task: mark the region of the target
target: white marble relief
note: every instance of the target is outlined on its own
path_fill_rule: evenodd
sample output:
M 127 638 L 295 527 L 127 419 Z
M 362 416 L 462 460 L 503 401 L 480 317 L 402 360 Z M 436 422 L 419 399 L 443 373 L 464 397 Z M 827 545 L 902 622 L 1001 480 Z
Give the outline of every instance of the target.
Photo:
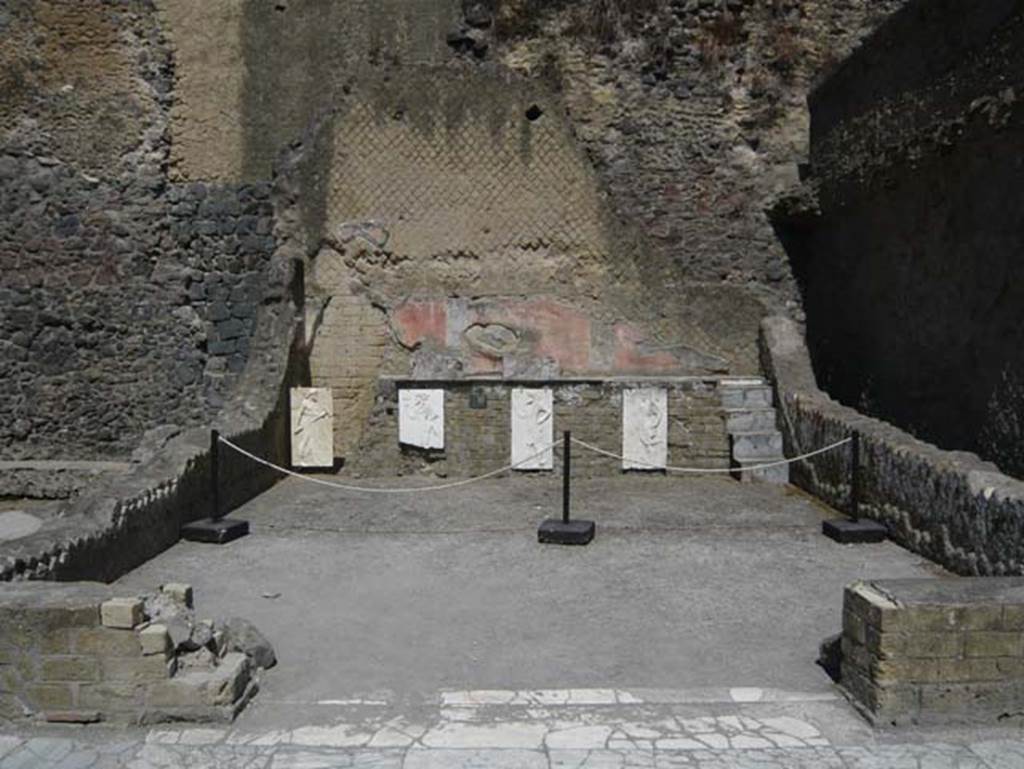
M 513 388 L 511 398 L 512 423 L 511 428 L 512 462 L 518 470 L 550 470 L 554 467 L 553 434 L 553 391 L 548 388 Z
M 332 391 L 328 388 L 291 388 L 291 435 L 292 465 L 296 467 L 332 467 L 334 462 L 333 445 L 333 402 Z
M 399 440 L 401 444 L 427 449 L 444 449 L 444 391 L 437 389 L 402 389 L 399 394 Z
M 667 464 L 668 414 L 667 399 L 667 390 L 660 388 L 643 388 L 623 391 L 623 470 L 648 470 L 663 469 Z

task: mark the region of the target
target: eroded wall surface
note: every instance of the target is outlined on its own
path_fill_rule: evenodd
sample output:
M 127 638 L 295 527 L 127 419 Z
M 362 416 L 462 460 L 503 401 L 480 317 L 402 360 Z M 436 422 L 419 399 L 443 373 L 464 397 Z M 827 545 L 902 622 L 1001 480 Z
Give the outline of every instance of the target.
M 191 426 L 208 420 L 218 410 L 245 367 L 275 245 L 269 184 L 174 183 L 168 179 L 170 109 L 173 101 L 173 60 L 157 17 L 149 2 L 17 1 L 0 10 L 3 37 L 0 46 L 0 267 L 0 374 L 6 391 L 0 402 L 0 459 L 128 457 L 146 431 L 161 425 Z
M 271 257 L 283 231 L 302 235 L 290 257 L 308 262 L 307 321 L 316 381 L 334 386 L 342 420 L 357 434 L 370 413 L 377 376 L 754 373 L 756 325 L 769 306 L 799 315 L 791 277 L 761 212 L 765 201 L 795 179 L 806 121 L 801 99 L 811 78 L 900 1 L 748 4 L 461 2 L 457 0 L 219 0 L 215 2 L 16 0 L 0 10 L 1 150 L 3 295 L 0 368 L 14 395 L 0 404 L 0 457 L 127 456 L 145 430 L 166 422 L 185 427 L 210 420 L 247 365 Z M 341 237 L 340 226 L 363 219 L 385 226 L 388 242 L 372 249 Z M 269 188 L 275 177 L 291 183 L 296 211 L 276 211 Z M 589 13 L 598 6 L 615 9 L 614 30 Z M 294 175 L 289 168 L 296 156 L 309 161 Z
M 842 402 L 897 425 L 944 448 L 977 452 L 1014 475 L 1024 474 L 1024 328 L 1021 323 L 1024 294 L 1020 256 L 1024 243 L 1024 109 L 1024 16 L 1019 3 L 996 1 L 982 5 L 947 0 L 914 4 L 896 17 L 813 96 L 813 176 L 819 208 L 788 218 L 783 228 L 801 282 L 808 319 L 808 339 L 821 386 Z

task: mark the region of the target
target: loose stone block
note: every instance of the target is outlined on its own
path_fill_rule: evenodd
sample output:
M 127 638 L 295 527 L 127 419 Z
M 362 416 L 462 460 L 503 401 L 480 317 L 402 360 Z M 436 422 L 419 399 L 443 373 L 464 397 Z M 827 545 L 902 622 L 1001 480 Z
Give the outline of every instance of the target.
M 170 635 L 166 626 L 158 624 L 153 624 L 141 630 L 138 637 L 144 655 L 166 655 L 171 649 L 171 640 Z
M 194 608 L 193 602 L 194 600 L 193 589 L 191 585 L 183 583 L 167 583 L 161 587 L 161 592 L 167 595 L 180 604 L 188 608 Z
M 101 619 L 104 626 L 113 628 L 132 629 L 143 621 L 143 602 L 136 598 L 113 598 L 101 604 Z
M 651 470 L 664 469 L 667 463 L 668 413 L 667 390 L 660 388 L 643 388 L 623 391 L 623 443 L 622 452 L 624 459 L 622 464 L 623 470 Z
M 399 394 L 399 440 L 401 444 L 431 450 L 442 450 L 445 444 L 444 419 L 444 391 L 439 389 L 402 389 Z
M 511 460 L 518 470 L 553 470 L 554 460 L 553 391 L 549 388 L 514 388 L 511 395 L 511 413 L 512 455 Z
M 332 467 L 334 462 L 333 413 L 333 394 L 330 388 L 291 388 L 291 431 L 292 465 L 296 467 Z
M 147 693 L 147 705 L 152 707 L 171 708 L 181 708 L 195 706 L 220 706 L 233 704 L 242 695 L 249 681 L 250 669 L 248 658 L 242 653 L 229 653 L 223 659 L 218 667 L 211 670 L 198 670 L 190 671 L 174 678 L 150 686 Z

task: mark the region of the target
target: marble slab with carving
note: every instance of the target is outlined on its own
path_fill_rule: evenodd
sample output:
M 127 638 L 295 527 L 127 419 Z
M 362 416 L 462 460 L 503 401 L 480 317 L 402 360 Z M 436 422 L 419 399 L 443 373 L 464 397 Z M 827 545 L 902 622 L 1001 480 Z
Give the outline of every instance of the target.
M 514 388 L 511 395 L 512 435 L 512 455 L 511 460 L 518 470 L 551 470 L 554 465 L 553 391 L 549 388 Z
M 290 394 L 291 416 L 291 444 L 292 466 L 297 467 L 332 467 L 334 462 L 333 417 L 333 396 L 330 388 L 292 388 Z
M 399 393 L 399 440 L 401 444 L 427 449 L 444 449 L 444 390 L 436 389 L 402 389 Z
M 667 390 L 660 388 L 642 388 L 623 391 L 623 470 L 650 470 L 663 469 L 667 464 L 668 415 Z

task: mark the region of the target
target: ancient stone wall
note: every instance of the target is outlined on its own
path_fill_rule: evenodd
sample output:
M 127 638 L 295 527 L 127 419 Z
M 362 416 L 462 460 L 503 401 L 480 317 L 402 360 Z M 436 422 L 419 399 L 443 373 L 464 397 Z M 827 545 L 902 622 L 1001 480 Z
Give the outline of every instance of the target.
M 697 349 L 729 359 L 734 373 L 756 373 L 756 327 L 768 310 L 799 317 L 799 300 L 787 259 L 765 215 L 765 207 L 799 180 L 799 166 L 808 161 L 806 96 L 812 82 L 835 65 L 904 0 L 796 0 L 753 2 L 639 0 L 562 4 L 556 13 L 538 13 L 550 4 L 513 0 L 498 4 L 498 56 L 512 70 L 553 81 L 563 94 L 577 140 L 593 165 L 620 227 L 635 239 L 637 273 L 650 301 L 659 303 L 675 333 Z
M 381 380 L 369 419 L 368 437 L 345 465 L 348 472 L 365 475 L 378 475 L 380 466 L 395 467 L 404 475 L 425 471 L 458 477 L 481 475 L 511 464 L 511 383 L 452 381 L 431 382 Z M 623 390 L 632 387 L 665 387 L 668 391 L 668 465 L 722 469 L 730 467 L 730 447 L 721 402 L 719 382 L 712 380 L 679 380 L 526 382 L 513 386 L 552 387 L 554 400 L 553 435 L 560 443 L 563 431 L 571 428 L 574 437 L 616 454 L 623 454 Z M 445 450 L 427 451 L 399 445 L 398 391 L 404 387 L 427 386 L 445 390 Z M 605 477 L 622 472 L 621 462 L 574 447 L 572 465 L 573 477 Z M 561 472 L 561 443 L 555 452 L 555 472 Z
M 53 723 L 92 723 L 147 724 L 168 721 L 230 722 L 258 690 L 256 666 L 274 664 L 273 652 L 242 644 L 232 634 L 232 622 L 216 625 L 211 621 L 194 621 L 192 588 L 183 584 L 164 585 L 160 592 L 143 596 L 116 596 L 111 587 L 86 582 L 69 585 L 30 583 L 7 587 L 0 599 L 0 722 L 32 718 Z
M 994 723 L 1018 711 L 1024 688 L 1024 582 L 1018 578 L 980 578 L 966 581 L 890 580 L 854 583 L 844 593 L 841 682 L 861 711 L 874 723 L 881 726 L 919 724 L 965 723 Z
M 519 337 L 509 366 L 493 350 L 509 346 L 506 324 L 488 319 L 459 330 L 474 338 L 436 352 L 430 336 L 408 348 L 395 340 L 394 314 L 408 299 L 439 303 L 493 297 L 503 316 L 522 319 L 538 302 L 555 301 L 583 318 L 571 343 L 591 349 L 585 370 L 607 373 L 755 373 L 755 326 L 767 306 L 796 308 L 787 271 L 760 213 L 765 199 L 794 178 L 803 127 L 801 100 L 811 76 L 898 2 L 786 3 L 612 3 L 623 15 L 614 35 L 602 34 L 583 3 L 528 4 L 525 28 L 515 30 L 519 1 L 501 4 L 500 13 L 453 0 L 226 2 L 16 0 L 1 15 L 0 73 L 9 97 L 0 108 L 3 260 L 0 369 L 15 394 L 0 407 L 0 459 L 126 457 L 145 430 L 166 422 L 186 427 L 210 420 L 243 370 L 277 230 L 265 186 L 282 154 L 300 148 L 311 158 L 301 196 L 305 260 L 335 264 L 308 295 L 317 381 L 335 386 L 345 421 L 365 419 L 377 374 L 416 375 L 457 364 L 465 371 L 523 372 L 521 350 L 545 349 L 533 324 L 510 330 Z M 382 249 L 336 248 L 342 223 L 377 218 L 393 239 Z M 531 356 L 528 370 L 576 372 L 557 357 Z M 343 319 L 356 306 L 366 336 L 349 334 Z
M 268 185 L 169 184 L 167 114 L 171 100 L 171 61 L 152 8 L 147 3 L 73 2 L 17 2 L 3 13 L 7 34 L 0 46 L 0 75 L 9 81 L 11 98 L 0 105 L 0 264 L 0 371 L 9 392 L 0 405 L 0 459 L 34 459 L 98 457 L 127 458 L 145 431 L 160 424 L 192 425 L 209 419 L 219 408 L 244 367 L 275 244 Z
M 779 217 L 780 231 L 791 254 L 804 297 L 809 345 L 821 386 L 841 402 L 899 426 L 943 448 L 976 452 L 1018 477 L 1024 472 L 1024 331 L 1020 321 L 1024 291 L 1018 272 L 1024 240 L 1021 154 L 1024 149 L 1024 18 L 1019 3 L 999 0 L 982 4 L 946 0 L 912 3 L 812 95 L 812 188 L 817 200 Z
M 970 453 L 945 451 L 916 438 L 897 427 L 865 415 L 834 400 L 818 388 L 801 329 L 785 318 L 767 318 L 762 327 L 762 365 L 774 384 L 787 456 L 797 456 L 861 434 L 860 515 L 885 523 L 891 539 L 959 574 L 991 576 L 1024 574 L 1024 483 L 1001 473 L 996 466 Z M 848 450 L 836 450 L 792 465 L 791 482 L 816 495 L 838 510 L 851 510 L 852 453 Z

